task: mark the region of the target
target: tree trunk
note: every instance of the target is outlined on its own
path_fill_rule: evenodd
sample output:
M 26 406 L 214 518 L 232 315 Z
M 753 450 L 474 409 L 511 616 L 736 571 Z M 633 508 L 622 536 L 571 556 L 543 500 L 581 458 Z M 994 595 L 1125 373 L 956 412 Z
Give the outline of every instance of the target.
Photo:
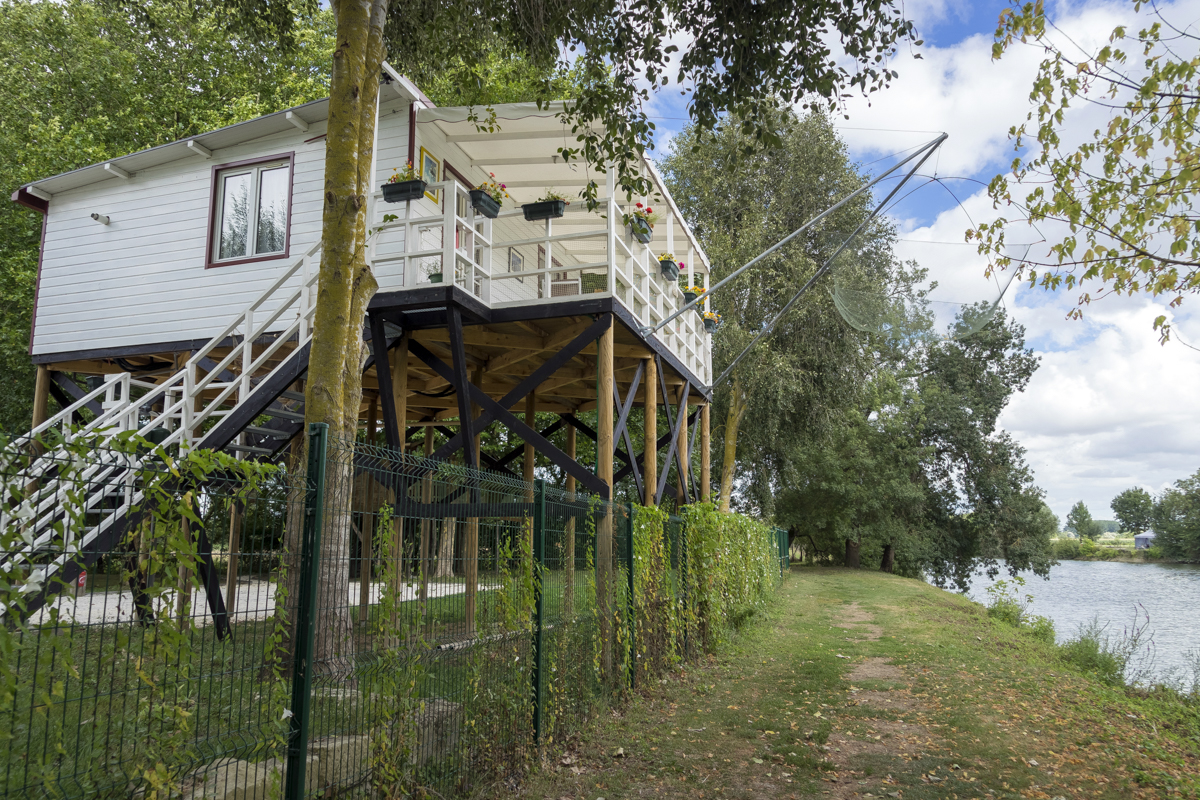
M 747 409 L 746 400 L 741 388 L 740 376 L 735 369 L 730 394 L 730 403 L 727 415 L 724 434 L 724 448 L 721 481 L 719 511 L 730 513 L 732 487 L 736 465 L 736 454 L 737 440 L 740 423 Z
M 432 578 L 449 578 L 453 576 L 453 559 L 457 525 L 457 519 L 453 517 L 448 517 L 443 520 L 438 552 L 436 570 Z
M 356 435 L 366 349 L 362 339 L 363 317 L 377 284 L 365 259 L 368 197 L 370 189 L 379 73 L 384 58 L 383 31 L 387 0 L 339 0 L 332 5 L 337 19 L 336 47 L 333 53 L 326 148 L 321 260 L 309 363 L 306 378 L 306 423 L 327 423 L 330 436 L 352 443 Z M 317 639 L 314 648 L 314 668 L 317 673 L 341 675 L 353 647 L 348 599 L 349 586 L 348 551 L 351 534 L 352 454 L 343 451 L 327 465 L 326 517 L 319 554 Z
M 844 566 L 852 568 L 860 568 L 860 543 L 850 538 L 846 538 L 845 545 L 845 555 Z
M 889 574 L 893 572 L 895 559 L 894 546 L 891 542 L 885 545 L 880 570 Z

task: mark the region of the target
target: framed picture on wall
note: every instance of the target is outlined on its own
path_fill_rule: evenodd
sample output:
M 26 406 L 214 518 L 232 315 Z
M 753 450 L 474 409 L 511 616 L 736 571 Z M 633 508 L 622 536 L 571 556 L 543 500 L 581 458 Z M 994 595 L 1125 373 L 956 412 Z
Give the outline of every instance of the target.
M 441 162 L 423 147 L 420 147 L 419 171 L 420 179 L 430 184 L 439 182 Z M 431 188 L 425 192 L 425 196 L 435 202 L 439 202 L 439 190 Z
M 509 247 L 509 273 L 518 273 L 523 272 L 523 255 L 514 248 Z M 524 284 L 524 276 L 516 279 Z

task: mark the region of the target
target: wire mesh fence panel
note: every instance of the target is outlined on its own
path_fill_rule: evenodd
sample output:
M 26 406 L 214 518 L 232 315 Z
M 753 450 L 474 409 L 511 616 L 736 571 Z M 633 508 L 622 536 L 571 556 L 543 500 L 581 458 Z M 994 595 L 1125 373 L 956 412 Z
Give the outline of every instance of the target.
M 13 451 L 4 453 L 0 513 L 0 590 L 6 620 L 0 635 L 4 691 L 0 698 L 0 795 L 7 797 L 126 797 L 147 789 L 180 790 L 229 778 L 211 764 L 234 761 L 281 777 L 288 675 L 273 661 L 282 621 L 290 611 L 278 590 L 284 555 L 283 524 L 298 495 L 286 471 L 253 470 L 249 477 L 231 462 L 199 456 L 165 462 L 137 449 L 97 451 L 81 440 L 36 458 Z
M 0 601 L 3 614 L 0 725 L 4 797 L 227 796 L 298 799 L 350 791 L 393 796 L 429 789 L 445 797 L 487 785 L 517 786 L 546 750 L 562 743 L 613 701 L 709 645 L 707 614 L 729 617 L 727 584 L 751 600 L 760 595 L 743 584 L 766 573 L 735 553 L 781 553 L 787 534 L 768 531 L 770 548 L 747 547 L 759 529 L 713 522 L 694 535 L 686 519 L 494 473 L 325 436 L 324 426 L 312 426 L 279 468 L 245 463 L 220 454 L 151 452 L 144 440 L 104 452 L 81 440 L 40 459 L 12 451 L 4 460 L 0 530 Z

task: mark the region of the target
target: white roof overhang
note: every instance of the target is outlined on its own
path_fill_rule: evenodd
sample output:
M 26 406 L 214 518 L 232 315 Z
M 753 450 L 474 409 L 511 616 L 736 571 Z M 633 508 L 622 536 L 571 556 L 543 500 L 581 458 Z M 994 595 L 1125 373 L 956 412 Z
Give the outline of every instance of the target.
M 467 107 L 422 108 L 417 111 L 417 122 L 434 126 L 469 158 L 469 167 L 496 175 L 518 204 L 536 201 L 549 188 L 569 198 L 577 198 L 591 179 L 600 184 L 603 197 L 607 175 L 597 171 L 582 160 L 564 161 L 559 148 L 579 148 L 581 131 L 572 132 L 572 127 L 563 123 L 559 116 L 571 101 L 554 101 L 540 109 L 536 103 L 522 103 Z M 643 156 L 641 166 L 678 221 L 685 240 L 676 239 L 677 257 L 685 259 L 684 241 L 691 243 L 697 258 L 707 267 L 708 259 L 683 219 L 652 162 Z M 650 247 L 658 252 L 666 249 L 665 225 L 659 224 Z M 624 198 L 618 195 L 618 202 L 623 204 Z M 485 126 L 495 130 L 479 130 Z
M 328 117 L 328 99 L 324 98 L 267 115 L 173 142 L 153 147 L 27 184 L 19 190 L 45 201 L 57 193 L 120 177 L 130 176 L 138 172 L 186 158 L 209 157 L 211 151 L 233 146 L 278 133 L 297 130 L 306 131 L 308 126 L 326 121 Z M 433 104 L 414 84 L 385 63 L 384 72 L 392 81 L 385 78 L 381 86 L 381 100 L 389 100 L 389 95 Z

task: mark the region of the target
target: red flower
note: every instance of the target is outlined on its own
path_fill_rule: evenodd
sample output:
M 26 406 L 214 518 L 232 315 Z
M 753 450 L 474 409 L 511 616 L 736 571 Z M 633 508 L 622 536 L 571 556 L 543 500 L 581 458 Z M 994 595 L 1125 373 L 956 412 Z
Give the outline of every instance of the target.
M 647 208 L 646 211 L 646 213 L 653 213 L 653 211 L 651 208 Z
M 643 206 L 644 205 L 640 202 L 636 203 L 636 205 L 638 208 L 642 208 Z

